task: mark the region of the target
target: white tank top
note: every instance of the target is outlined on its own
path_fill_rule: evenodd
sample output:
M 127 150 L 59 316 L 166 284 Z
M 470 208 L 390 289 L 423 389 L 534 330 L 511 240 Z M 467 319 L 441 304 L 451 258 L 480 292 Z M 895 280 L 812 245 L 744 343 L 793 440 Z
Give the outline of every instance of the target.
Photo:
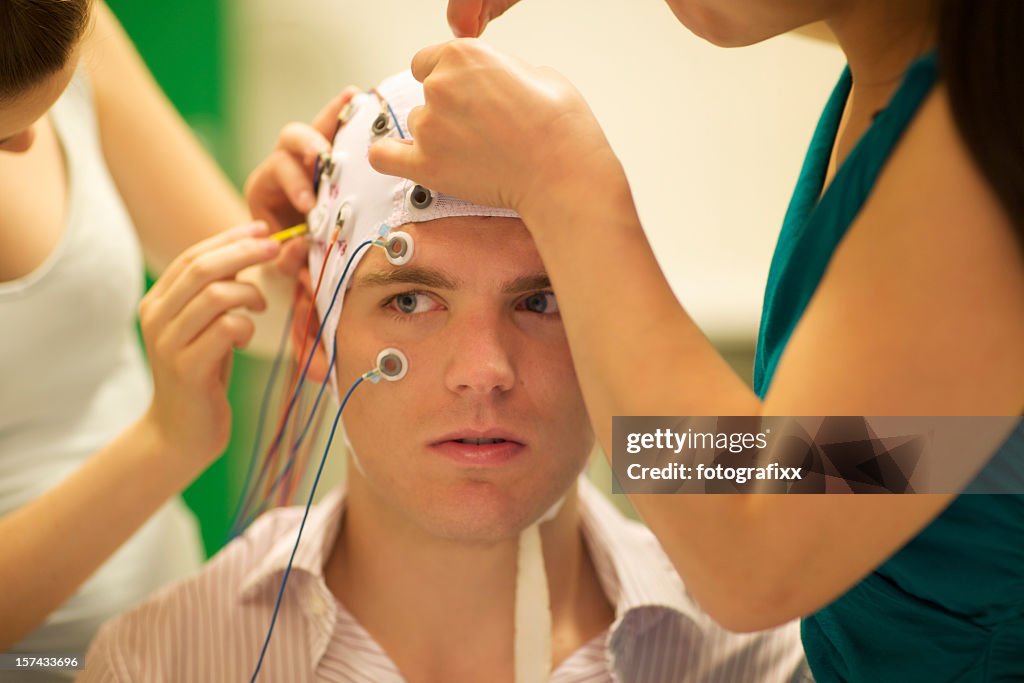
M 106 167 L 100 147 L 91 90 L 86 76 L 81 70 L 49 113 L 64 153 L 69 197 L 63 237 L 48 258 L 34 271 L 17 280 L 0 283 L 0 515 L 19 507 L 59 482 L 146 411 L 151 397 L 150 379 L 135 328 L 136 308 L 144 287 L 142 253 L 131 222 Z M 164 507 L 39 628 L 10 652 L 83 655 L 100 624 L 170 581 L 196 569 L 202 560 L 195 519 L 178 498 Z M 30 681 L 65 680 L 72 676 L 49 678 L 33 671 Z

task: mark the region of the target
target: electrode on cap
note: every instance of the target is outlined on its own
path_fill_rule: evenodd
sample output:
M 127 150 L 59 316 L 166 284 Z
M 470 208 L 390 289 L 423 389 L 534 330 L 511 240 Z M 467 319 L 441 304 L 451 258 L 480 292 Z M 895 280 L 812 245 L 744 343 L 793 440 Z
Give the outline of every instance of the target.
M 335 222 L 335 227 L 340 231 L 344 229 L 345 225 L 351 221 L 353 210 L 351 204 L 346 200 L 341 206 Z
M 380 136 L 389 132 L 390 128 L 390 119 L 387 113 L 382 111 L 374 120 L 371 125 L 371 132 L 376 136 Z
M 408 194 L 408 200 L 410 205 L 414 208 L 422 210 L 428 208 L 431 204 L 433 200 L 432 192 L 428 189 L 418 184 L 411 188 Z
M 400 350 L 393 348 L 385 348 L 378 354 L 376 362 L 377 368 L 382 376 L 389 381 L 397 381 L 402 379 L 406 375 L 408 368 L 408 362 L 405 356 Z
M 338 117 L 339 126 L 344 126 L 352 117 L 355 112 L 355 106 L 351 100 L 344 105 L 344 106 L 340 111 Z
M 307 223 L 312 234 L 317 237 L 322 237 L 325 232 L 329 229 L 328 223 L 330 219 L 326 206 L 322 205 L 318 205 L 310 212 Z
M 319 193 L 319 186 L 323 175 L 326 162 L 330 159 L 330 155 L 326 152 L 322 152 L 317 155 L 315 162 L 313 180 L 315 194 Z
M 387 259 L 392 265 L 399 266 L 404 265 L 410 261 L 413 255 L 414 249 L 414 243 L 411 235 L 403 231 L 397 231 L 390 234 L 384 243 Z
M 325 175 L 329 177 L 333 180 L 337 170 L 337 166 L 334 160 L 330 155 L 325 154 L 321 155 L 322 159 L 321 168 L 321 175 Z

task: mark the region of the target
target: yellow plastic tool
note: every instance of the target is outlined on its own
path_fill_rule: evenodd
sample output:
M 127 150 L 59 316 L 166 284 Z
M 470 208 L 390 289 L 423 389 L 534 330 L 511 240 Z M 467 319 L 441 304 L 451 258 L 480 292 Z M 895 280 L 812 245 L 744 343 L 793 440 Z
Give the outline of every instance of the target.
M 269 237 L 282 243 L 292 238 L 305 234 L 309 232 L 307 224 L 303 223 L 304 224 L 299 224 L 272 234 Z

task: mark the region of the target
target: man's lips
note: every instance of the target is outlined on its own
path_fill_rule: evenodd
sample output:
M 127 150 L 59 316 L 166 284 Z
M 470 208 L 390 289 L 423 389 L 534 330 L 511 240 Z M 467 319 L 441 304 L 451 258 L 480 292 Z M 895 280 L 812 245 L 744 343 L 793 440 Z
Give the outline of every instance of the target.
M 457 442 L 476 445 L 481 443 L 510 442 L 520 445 L 525 445 L 525 440 L 513 431 L 502 428 L 489 428 L 485 429 L 463 429 L 450 432 L 432 441 L 430 445 L 434 446 L 447 442 Z
M 430 443 L 429 450 L 459 464 L 469 466 L 495 466 L 503 464 L 513 459 L 524 451 L 526 447 L 524 439 L 511 431 L 500 429 L 487 429 L 483 430 L 461 430 L 449 433 Z

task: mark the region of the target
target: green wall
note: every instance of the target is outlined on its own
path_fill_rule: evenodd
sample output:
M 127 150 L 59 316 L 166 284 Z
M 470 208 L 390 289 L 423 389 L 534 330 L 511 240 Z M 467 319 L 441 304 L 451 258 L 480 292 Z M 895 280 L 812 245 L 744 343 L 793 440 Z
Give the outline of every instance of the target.
M 182 115 L 229 175 L 237 180 L 239 174 L 231 167 L 233 140 L 224 113 L 227 109 L 224 93 L 226 54 L 223 8 L 220 2 L 209 0 L 178 0 L 172 3 L 140 2 L 136 0 L 108 0 L 109 5 L 122 23 L 157 80 Z M 229 392 L 236 417 L 233 439 L 225 456 L 220 458 L 183 494 L 200 521 L 207 553 L 211 555 L 222 545 L 227 534 L 240 482 L 237 473 L 248 459 L 251 425 L 247 419 L 252 413 L 248 398 L 261 390 L 262 362 L 239 357 Z

